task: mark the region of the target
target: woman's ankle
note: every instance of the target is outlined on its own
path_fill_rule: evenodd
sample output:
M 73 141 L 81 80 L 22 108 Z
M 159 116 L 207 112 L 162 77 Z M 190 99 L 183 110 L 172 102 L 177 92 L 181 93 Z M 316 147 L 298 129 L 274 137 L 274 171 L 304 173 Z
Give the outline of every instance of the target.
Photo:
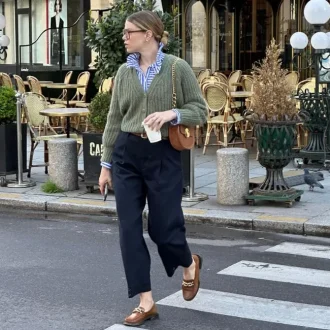
M 145 292 L 140 294 L 140 302 L 139 306 L 144 308 L 147 311 L 151 309 L 154 304 L 154 302 L 151 291 L 147 292 Z

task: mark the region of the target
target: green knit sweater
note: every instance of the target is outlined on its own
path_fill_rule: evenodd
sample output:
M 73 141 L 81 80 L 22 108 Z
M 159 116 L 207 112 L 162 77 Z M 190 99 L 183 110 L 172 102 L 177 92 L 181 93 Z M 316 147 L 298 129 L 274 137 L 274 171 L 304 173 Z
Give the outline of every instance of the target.
M 172 109 L 172 78 L 171 67 L 176 57 L 171 55 L 165 55 L 160 72 L 153 79 L 147 92 L 144 92 L 143 88 L 138 78 L 135 68 L 128 68 L 125 63 L 120 67 L 116 75 L 113 93 L 106 126 L 103 135 L 103 155 L 101 161 L 111 163 L 112 153 L 116 139 L 120 131 L 126 132 L 143 133 L 143 128 L 141 125 L 144 119 L 150 114 L 155 112 L 164 111 Z M 206 105 L 196 78 L 191 68 L 186 61 L 180 59 L 176 64 L 176 78 L 177 108 L 181 116 L 181 124 L 191 126 L 202 125 L 206 120 L 207 110 Z M 168 126 L 171 123 L 165 123 L 161 129 L 161 133 L 163 137 L 168 137 Z

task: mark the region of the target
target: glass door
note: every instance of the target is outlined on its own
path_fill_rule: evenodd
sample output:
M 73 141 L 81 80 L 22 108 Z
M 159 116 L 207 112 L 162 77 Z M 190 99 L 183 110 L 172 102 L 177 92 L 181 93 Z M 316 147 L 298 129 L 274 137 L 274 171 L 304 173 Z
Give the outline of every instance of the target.
M 233 14 L 229 12 L 227 8 L 224 3 L 215 3 L 212 8 L 210 21 L 211 27 L 211 67 L 212 71 L 219 71 L 229 74 L 233 69 L 233 52 L 234 48 L 233 37 Z

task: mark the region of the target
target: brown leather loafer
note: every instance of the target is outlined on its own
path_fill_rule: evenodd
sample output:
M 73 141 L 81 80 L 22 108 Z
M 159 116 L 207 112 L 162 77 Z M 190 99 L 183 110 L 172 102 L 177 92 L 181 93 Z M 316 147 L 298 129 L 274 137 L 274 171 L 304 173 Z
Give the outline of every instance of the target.
M 156 304 L 154 304 L 151 309 L 147 312 L 145 312 L 144 308 L 140 307 L 135 308 L 131 314 L 127 317 L 125 319 L 123 323 L 124 325 L 129 326 L 138 326 L 143 325 L 145 321 L 154 319 L 158 317 L 158 314 Z
M 202 267 L 202 258 L 198 255 L 193 254 L 193 258 L 195 262 L 195 276 L 193 280 L 183 280 L 182 285 L 182 289 L 183 297 L 186 301 L 190 301 L 194 299 L 198 292 L 200 285 L 200 270 Z

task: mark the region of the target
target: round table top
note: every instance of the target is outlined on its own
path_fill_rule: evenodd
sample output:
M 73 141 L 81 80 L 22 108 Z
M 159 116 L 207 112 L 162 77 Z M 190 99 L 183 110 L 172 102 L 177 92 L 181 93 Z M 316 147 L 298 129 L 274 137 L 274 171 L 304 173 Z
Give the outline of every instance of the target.
M 40 111 L 39 113 L 42 115 L 49 116 L 49 117 L 56 116 L 62 116 L 66 117 L 73 116 L 84 116 L 89 115 L 90 111 L 86 108 L 51 108 L 49 109 L 45 109 Z
M 58 89 L 62 89 L 79 88 L 84 88 L 85 86 L 86 85 L 78 84 L 74 84 L 56 83 L 50 83 L 48 84 L 43 84 L 43 87 L 50 88 Z
M 235 91 L 237 92 L 232 92 L 230 93 L 231 97 L 236 98 L 244 98 L 251 97 L 253 93 L 250 91 Z

